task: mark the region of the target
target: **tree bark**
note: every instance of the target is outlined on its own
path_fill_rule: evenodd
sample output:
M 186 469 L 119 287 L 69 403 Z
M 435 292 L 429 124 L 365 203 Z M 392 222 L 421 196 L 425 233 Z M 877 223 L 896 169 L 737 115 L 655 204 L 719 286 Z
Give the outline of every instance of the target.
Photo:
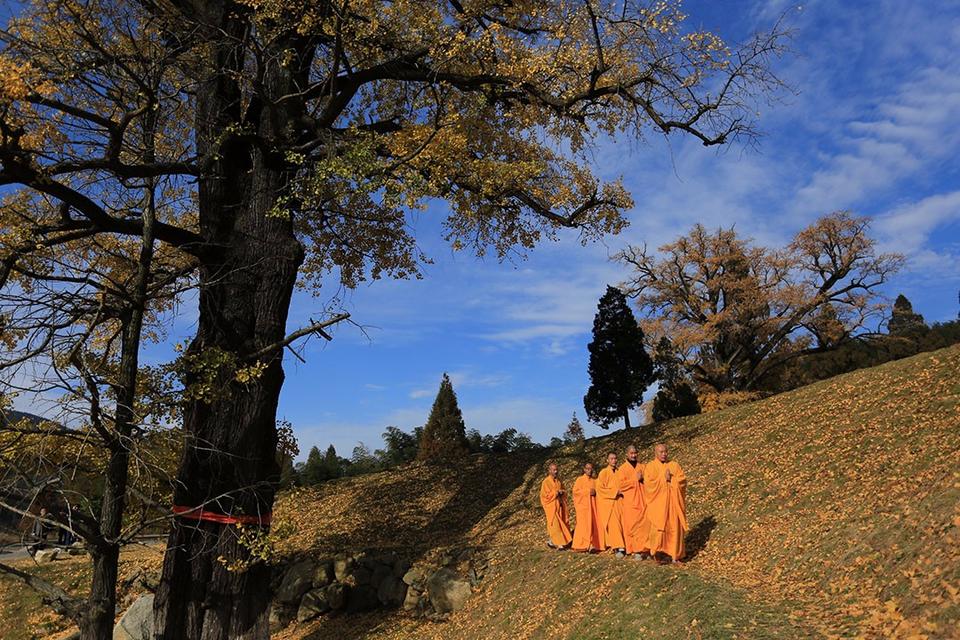
M 263 146 L 225 133 L 240 123 L 255 130 L 259 140 L 289 141 L 289 123 L 296 121 L 295 105 L 281 110 L 257 103 L 244 106 L 244 96 L 235 80 L 243 69 L 244 22 L 231 15 L 231 5 L 223 2 L 203 3 L 204 24 L 219 25 L 202 66 L 206 75 L 197 83 L 197 153 L 217 155 L 213 174 L 200 179 L 198 194 L 200 233 L 212 251 L 200 263 L 199 328 L 187 355 L 223 353 L 242 359 L 284 339 L 289 306 L 304 251 L 294 234 L 292 220 L 268 215 L 293 176 L 293 169 L 268 156 Z M 187 400 L 184 415 L 185 444 L 173 498 L 176 505 L 227 514 L 264 515 L 271 512 L 279 470 L 276 458 L 276 409 L 284 376 L 281 363 L 282 348 L 263 358 L 266 368 L 260 377 L 245 384 L 236 381 L 231 370 L 217 374 L 210 397 Z M 178 517 L 173 521 L 155 604 L 155 637 L 164 640 L 240 640 L 268 638 L 270 568 L 254 561 L 243 570 L 229 570 L 225 563 L 249 560 L 249 550 L 239 542 L 233 526 Z M 261 76 L 265 91 L 275 96 L 291 93 L 298 71 L 276 63 Z M 202 382 L 203 372 L 187 373 L 186 385 Z M 306 54 L 300 58 L 305 69 L 310 63 Z
M 629 415 L 629 409 L 628 409 L 624 411 L 623 415 L 625 427 L 628 431 L 631 427 Z

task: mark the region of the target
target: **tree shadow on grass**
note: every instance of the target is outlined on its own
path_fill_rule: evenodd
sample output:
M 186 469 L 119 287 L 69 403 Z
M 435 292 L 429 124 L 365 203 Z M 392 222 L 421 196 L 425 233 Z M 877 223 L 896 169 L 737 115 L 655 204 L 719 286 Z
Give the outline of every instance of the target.
M 704 549 L 713 531 L 718 523 L 714 515 L 708 515 L 703 518 L 692 528 L 687 532 L 685 541 L 686 553 L 686 561 L 691 561 Z
M 463 544 L 468 533 L 522 485 L 524 496 L 540 478 L 537 470 L 551 454 L 551 450 L 534 450 L 498 455 L 474 455 L 450 464 L 416 464 L 343 482 L 335 482 L 324 488 L 319 500 L 321 509 L 315 516 L 319 525 L 313 549 L 322 553 L 369 548 L 395 549 L 412 559 L 435 547 Z
M 471 456 L 454 464 L 436 465 L 415 464 L 391 471 L 325 487 L 323 501 L 341 501 L 335 511 L 319 517 L 329 521 L 315 541 L 314 556 L 365 549 L 391 550 L 414 563 L 438 547 L 483 546 L 505 528 L 525 523 L 531 495 L 537 495 L 545 461 L 555 455 L 555 450 L 545 449 L 494 455 Z M 393 615 L 385 611 L 380 615 L 362 615 L 342 614 L 328 619 L 304 637 L 310 640 L 325 638 L 363 638 L 376 636 L 384 615 Z

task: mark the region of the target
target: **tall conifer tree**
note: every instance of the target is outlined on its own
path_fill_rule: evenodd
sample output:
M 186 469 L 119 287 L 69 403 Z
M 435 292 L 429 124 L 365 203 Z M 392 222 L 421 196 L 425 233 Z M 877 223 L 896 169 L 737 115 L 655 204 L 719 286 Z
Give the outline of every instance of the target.
M 448 459 L 469 453 L 464 422 L 453 387 L 448 375 L 444 373 L 439 389 L 428 419 L 421 435 L 417 459 L 423 461 Z
M 590 354 L 589 369 L 591 384 L 584 398 L 584 406 L 589 419 L 606 429 L 617 419 L 623 419 L 626 428 L 630 428 L 629 411 L 642 403 L 642 394 L 654 379 L 653 364 L 643 345 L 643 333 L 628 305 L 625 295 L 619 289 L 608 286 L 606 292 L 600 299 L 593 327 L 593 340 L 588 346 Z

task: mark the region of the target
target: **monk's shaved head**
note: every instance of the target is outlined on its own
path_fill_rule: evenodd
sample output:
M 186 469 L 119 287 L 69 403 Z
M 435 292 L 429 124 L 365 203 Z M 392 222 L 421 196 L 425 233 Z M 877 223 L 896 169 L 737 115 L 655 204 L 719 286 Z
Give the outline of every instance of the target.
M 627 453 L 636 452 L 637 450 L 635 446 L 633 445 L 629 445 L 626 449 L 626 451 Z
M 666 462 L 668 458 L 669 450 L 666 444 L 662 443 L 657 443 L 654 448 L 655 453 L 655 457 L 662 462 Z
M 633 445 L 629 445 L 626 449 L 626 454 L 627 460 L 633 463 L 637 463 L 638 453 L 637 448 Z
M 617 460 L 617 454 L 611 451 L 607 455 L 607 462 L 609 466 L 615 467 Z
M 583 466 L 583 468 L 584 474 L 588 476 L 588 477 L 592 477 L 594 468 L 592 463 L 588 462 L 586 462 Z

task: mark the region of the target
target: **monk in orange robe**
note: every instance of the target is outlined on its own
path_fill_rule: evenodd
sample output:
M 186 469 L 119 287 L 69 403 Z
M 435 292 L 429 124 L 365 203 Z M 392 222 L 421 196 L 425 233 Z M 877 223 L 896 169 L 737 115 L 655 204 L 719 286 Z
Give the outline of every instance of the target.
M 614 549 L 616 557 L 621 558 L 625 556 L 625 544 L 622 527 L 622 494 L 619 490 L 619 483 L 616 472 L 617 458 L 616 453 L 610 452 L 607 457 L 607 467 L 600 471 L 596 483 L 597 505 L 601 549 Z
M 643 481 L 646 506 L 643 526 L 641 527 L 649 552 L 662 562 L 677 562 L 685 556 L 684 537 L 688 529 L 685 500 L 686 479 L 683 471 L 679 464 L 670 460 L 668 447 L 664 444 L 656 444 L 654 459 L 645 465 L 643 471 Z
M 638 452 L 635 446 L 631 445 L 626 450 L 627 462 L 620 466 L 616 473 L 619 484 L 619 490 L 622 495 L 622 524 L 626 554 L 633 554 L 635 559 L 641 559 L 644 552 L 648 552 L 646 541 L 641 535 L 641 525 L 644 516 L 645 506 L 642 480 L 643 474 L 643 465 L 638 462 Z
M 565 491 L 562 483 L 558 476 L 558 469 L 556 463 L 551 463 L 548 467 L 548 474 L 541 484 L 540 500 L 546 516 L 547 529 L 549 537 L 548 546 L 559 550 L 565 550 L 572 540 L 569 525 Z
M 598 525 L 599 519 L 598 515 L 593 464 L 588 462 L 584 464 L 583 473 L 576 481 L 572 489 L 574 506 L 577 518 L 573 537 L 572 550 L 582 552 L 590 552 L 602 550 Z

